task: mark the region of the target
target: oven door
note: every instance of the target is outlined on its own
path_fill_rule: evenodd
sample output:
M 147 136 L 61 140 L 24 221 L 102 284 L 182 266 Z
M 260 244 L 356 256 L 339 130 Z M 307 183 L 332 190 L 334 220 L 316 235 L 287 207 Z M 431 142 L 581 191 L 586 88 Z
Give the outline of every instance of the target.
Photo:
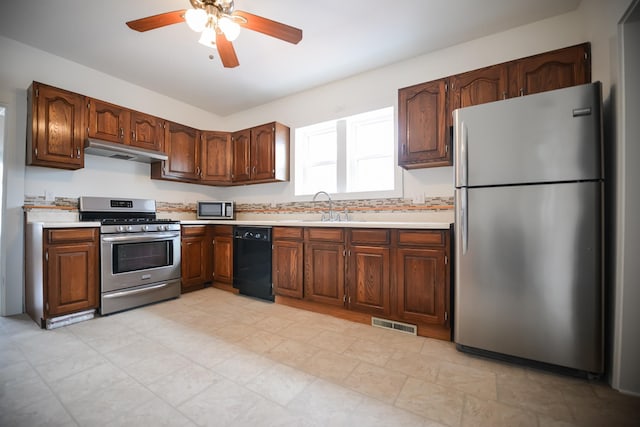
M 180 264 L 181 259 L 180 246 L 180 231 L 173 232 L 105 234 L 101 235 L 101 289 L 102 293 L 166 281 L 179 279 L 181 275 Z

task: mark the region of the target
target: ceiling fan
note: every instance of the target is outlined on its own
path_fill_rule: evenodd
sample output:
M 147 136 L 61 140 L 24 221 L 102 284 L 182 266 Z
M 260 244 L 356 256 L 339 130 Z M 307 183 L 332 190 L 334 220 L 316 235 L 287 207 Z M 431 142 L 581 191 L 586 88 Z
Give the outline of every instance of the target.
M 232 43 L 239 34 L 240 26 L 296 45 L 302 38 L 302 30 L 291 26 L 240 10 L 235 10 L 233 0 L 189 0 L 193 8 L 173 11 L 126 22 L 127 26 L 136 31 L 143 32 L 186 21 L 190 28 L 197 32 L 201 32 L 200 43 L 217 49 L 224 67 L 231 68 L 240 65 Z

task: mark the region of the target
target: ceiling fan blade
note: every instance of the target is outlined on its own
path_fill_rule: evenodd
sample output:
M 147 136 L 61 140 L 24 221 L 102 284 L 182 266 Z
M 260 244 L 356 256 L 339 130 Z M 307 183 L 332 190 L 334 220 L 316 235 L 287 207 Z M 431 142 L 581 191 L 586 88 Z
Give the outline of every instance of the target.
M 143 32 L 170 25 L 182 22 L 184 21 L 184 15 L 187 10 L 184 9 L 160 14 L 126 22 L 127 26 L 132 29 L 141 32 Z
M 216 46 L 222 62 L 225 68 L 233 68 L 238 66 L 239 62 L 234 48 L 231 42 L 229 42 L 223 34 L 217 32 L 216 37 Z
M 246 22 L 238 22 L 242 27 L 271 36 L 293 44 L 296 44 L 300 42 L 302 38 L 302 30 L 291 26 L 240 10 L 237 10 L 232 14 L 246 19 Z

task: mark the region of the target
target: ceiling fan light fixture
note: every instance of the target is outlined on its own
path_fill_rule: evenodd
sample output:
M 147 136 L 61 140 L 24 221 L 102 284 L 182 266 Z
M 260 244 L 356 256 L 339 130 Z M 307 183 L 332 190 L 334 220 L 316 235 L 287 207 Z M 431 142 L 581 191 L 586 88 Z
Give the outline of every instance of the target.
M 224 34 L 226 38 L 230 43 L 236 40 L 240 33 L 240 25 L 228 16 L 223 16 L 218 20 L 218 24 L 220 29 Z
M 208 25 L 204 29 L 201 34 L 201 36 L 199 40 L 199 43 L 211 48 L 215 48 L 216 46 L 215 42 L 216 38 L 216 34 L 215 30 L 212 26 Z
M 204 9 L 188 9 L 185 14 L 185 20 L 191 29 L 196 32 L 200 32 L 204 30 L 207 24 L 208 16 Z

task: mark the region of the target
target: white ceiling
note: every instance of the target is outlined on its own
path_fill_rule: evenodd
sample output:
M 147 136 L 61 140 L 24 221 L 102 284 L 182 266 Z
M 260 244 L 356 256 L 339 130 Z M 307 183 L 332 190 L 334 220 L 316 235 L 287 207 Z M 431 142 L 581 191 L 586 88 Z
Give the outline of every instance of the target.
M 0 35 L 13 39 L 222 116 L 232 114 L 310 88 L 466 41 L 574 10 L 581 0 L 300 0 L 236 0 L 234 7 L 303 29 L 303 39 L 297 46 L 245 29 L 234 43 L 240 66 L 232 69 L 223 68 L 215 51 L 197 43 L 198 35 L 182 23 L 142 33 L 129 29 L 124 22 L 156 14 L 190 7 L 189 0 L 1 0 L 0 5 Z

